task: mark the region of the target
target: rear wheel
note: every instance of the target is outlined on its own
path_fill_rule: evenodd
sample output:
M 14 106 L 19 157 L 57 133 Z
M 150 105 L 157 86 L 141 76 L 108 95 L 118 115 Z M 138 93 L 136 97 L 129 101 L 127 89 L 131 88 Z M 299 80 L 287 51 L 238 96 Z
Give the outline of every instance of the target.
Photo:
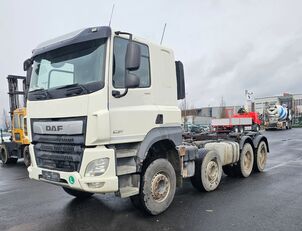
M 236 166 L 236 167 L 238 170 L 239 176 L 246 177 L 248 177 L 251 173 L 253 168 L 254 160 L 254 155 L 252 146 L 248 143 L 244 144 L 244 145 L 240 154 L 240 158 L 238 163 Z
M 5 145 L 2 145 L 0 149 L 0 153 L 1 151 L 0 155 L 2 162 L 4 165 L 8 164 L 12 164 L 16 163 L 18 159 L 16 158 L 10 158 L 9 155 L 8 151 Z
M 25 146 L 23 150 L 23 154 L 24 162 L 25 166 L 28 167 L 31 165 L 31 162 L 29 150 L 29 146 Z
M 261 131 L 260 130 L 260 126 L 261 125 L 257 124 L 254 126 L 254 130 L 257 132 Z
M 257 172 L 263 172 L 266 165 L 267 155 L 267 146 L 265 142 L 263 141 L 261 141 L 258 146 L 257 150 L 255 154 L 254 163 L 254 170 Z
M 70 195 L 80 199 L 85 199 L 90 197 L 95 193 L 86 192 L 73 189 L 65 187 L 63 187 L 63 190 Z
M 195 164 L 195 173 L 193 177 L 191 177 L 191 182 L 194 187 L 199 191 L 214 191 L 218 186 L 220 182 L 222 174 L 222 166 L 221 162 L 217 153 L 213 151 L 209 151 L 205 156 L 202 161 L 201 163 L 197 161 Z
M 176 187 L 176 176 L 174 168 L 168 160 L 161 158 L 153 161 L 149 165 L 144 172 L 142 176 L 141 182 L 140 191 L 139 195 L 132 196 L 131 200 L 135 207 L 139 208 L 145 212 L 151 215 L 157 215 L 165 211 L 170 205 L 174 198 Z

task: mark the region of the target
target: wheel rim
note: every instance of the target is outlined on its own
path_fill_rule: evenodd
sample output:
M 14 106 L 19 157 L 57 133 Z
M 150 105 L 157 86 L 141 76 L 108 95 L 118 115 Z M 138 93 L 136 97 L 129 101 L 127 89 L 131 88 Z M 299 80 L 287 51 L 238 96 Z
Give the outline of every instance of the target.
M 212 184 L 216 183 L 218 179 L 219 171 L 218 164 L 214 161 L 213 160 L 209 162 L 206 167 L 206 175 L 208 180 L 210 184 Z
M 244 156 L 244 161 L 243 163 L 245 171 L 247 171 L 251 169 L 252 163 L 252 153 L 249 151 L 247 151 Z
M 155 174 L 152 179 L 151 186 L 152 195 L 153 199 L 157 202 L 161 202 L 165 200 L 167 198 L 171 188 L 170 181 L 169 177 L 163 172 L 158 172 L 160 173 Z
M 264 169 L 266 163 L 267 157 L 267 153 L 264 145 L 262 145 L 262 146 L 259 153 L 258 154 L 258 163 L 260 168 L 263 169 Z

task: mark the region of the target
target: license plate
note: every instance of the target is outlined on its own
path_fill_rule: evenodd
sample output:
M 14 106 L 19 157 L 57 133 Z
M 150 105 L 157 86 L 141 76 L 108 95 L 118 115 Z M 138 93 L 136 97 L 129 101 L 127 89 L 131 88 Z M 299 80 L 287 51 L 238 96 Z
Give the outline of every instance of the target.
M 56 182 L 60 182 L 60 174 L 55 172 L 46 171 L 42 170 L 42 177 L 43 179 Z

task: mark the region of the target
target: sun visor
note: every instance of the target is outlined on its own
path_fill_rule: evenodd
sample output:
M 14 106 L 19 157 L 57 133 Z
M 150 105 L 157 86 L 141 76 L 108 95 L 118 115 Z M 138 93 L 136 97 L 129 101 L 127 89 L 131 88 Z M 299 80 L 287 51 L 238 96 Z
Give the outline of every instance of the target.
M 107 38 L 111 36 L 111 29 L 110 27 L 106 27 L 102 26 L 104 27 L 94 27 L 78 30 L 59 37 L 47 41 L 41 44 L 36 48 L 34 49 L 32 53 L 32 57 L 34 57 L 40 54 L 53 50 L 70 45 L 88 41 L 104 38 Z

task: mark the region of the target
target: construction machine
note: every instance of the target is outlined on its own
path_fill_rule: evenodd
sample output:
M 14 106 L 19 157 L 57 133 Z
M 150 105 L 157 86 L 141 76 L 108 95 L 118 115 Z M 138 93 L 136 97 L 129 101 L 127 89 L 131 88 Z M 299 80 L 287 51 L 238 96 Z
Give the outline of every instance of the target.
M 1 136 L 0 157 L 3 164 L 16 163 L 19 158 L 24 158 L 24 162 L 26 166 L 29 166 L 31 163 L 29 152 L 29 140 L 27 136 L 26 108 L 27 94 L 28 87 L 25 76 L 9 75 L 7 76 L 8 83 L 8 88 L 10 112 L 11 124 L 11 137 L 9 141 L 5 141 L 3 137 L 1 131 Z M 19 85 L 21 81 L 23 90 L 19 90 Z M 23 100 L 20 99 L 23 98 Z

